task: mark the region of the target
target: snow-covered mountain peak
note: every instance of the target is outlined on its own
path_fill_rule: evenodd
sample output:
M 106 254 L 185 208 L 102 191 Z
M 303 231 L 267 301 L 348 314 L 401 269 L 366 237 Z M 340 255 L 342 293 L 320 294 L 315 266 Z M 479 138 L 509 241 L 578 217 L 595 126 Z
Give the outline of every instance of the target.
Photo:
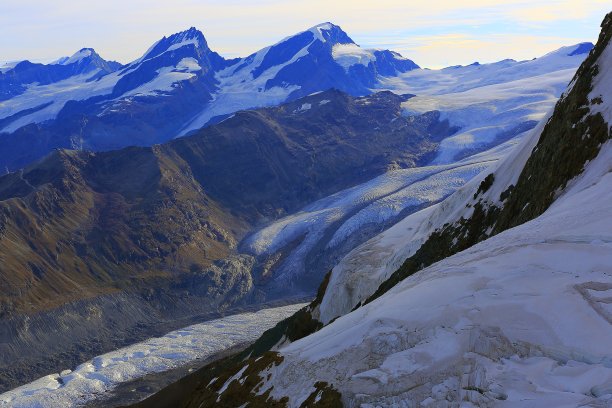
M 325 22 L 311 27 L 308 31 L 312 32 L 315 36 L 315 38 L 322 42 L 329 42 L 333 44 L 354 44 L 354 41 L 349 37 L 347 33 L 343 31 L 341 27 L 329 22 Z
M 168 37 L 165 36 L 150 48 L 139 61 L 142 61 L 156 57 L 167 52 L 173 51 L 185 47 L 191 47 L 195 50 L 206 54 L 210 52 L 209 48 L 203 33 L 194 27 L 192 27 L 187 30 L 173 34 Z
M 104 75 L 115 71 L 122 65 L 114 61 L 108 61 L 103 58 L 92 48 L 82 48 L 71 56 L 62 58 L 49 65 L 58 65 L 67 67 L 71 67 L 72 73 L 76 75 L 93 71 L 99 70 L 101 75 Z
M 568 54 L 568 56 L 572 56 L 577 55 L 589 53 L 594 47 L 593 43 L 589 42 L 586 42 L 578 44 L 572 52 Z
M 66 59 L 60 59 L 59 64 L 62 65 L 68 65 L 70 64 L 79 62 L 94 55 L 97 55 L 94 49 L 90 48 L 82 48 L 82 49 L 73 54 L 72 56 Z

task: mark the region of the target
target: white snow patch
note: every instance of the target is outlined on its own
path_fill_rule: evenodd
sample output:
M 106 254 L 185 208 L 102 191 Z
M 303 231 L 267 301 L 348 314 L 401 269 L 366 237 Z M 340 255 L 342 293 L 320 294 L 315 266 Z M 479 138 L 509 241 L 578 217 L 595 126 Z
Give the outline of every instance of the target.
M 302 113 L 311 109 L 312 108 L 312 104 L 308 103 L 303 103 L 299 108 L 294 111 L 294 113 Z
M 89 57 L 93 54 L 92 50 L 90 49 L 85 48 L 77 52 L 67 59 L 66 60 L 62 60 L 61 65 L 67 65 L 79 62 L 84 59 L 88 58 Z
M 247 364 L 239 370 L 236 374 L 231 377 L 223 384 L 222 388 L 218 391 L 219 397 L 220 399 L 220 396 L 229 386 L 233 381 L 241 379 L 243 374 L 246 370 L 248 368 L 248 364 Z M 217 402 L 219 402 L 219 399 L 217 399 Z
M 371 62 L 375 62 L 376 58 L 372 50 L 363 49 L 356 44 L 335 44 L 332 49 L 332 55 L 335 61 L 347 71 L 348 71 L 351 66 L 356 65 L 362 65 L 366 66 Z
M 187 57 L 189 58 L 184 58 L 180 60 L 176 67 L 176 70 L 180 71 L 189 72 L 196 72 L 202 70 L 202 68 L 199 64 L 199 63 L 196 59 L 192 57 Z
M 177 67 L 165 67 L 157 70 L 157 74 L 154 79 L 131 90 L 123 94 L 120 98 L 125 98 L 131 96 L 154 96 L 163 95 L 173 90 L 178 82 L 188 80 L 196 76 L 190 68 L 194 68 L 193 64 L 188 61 L 182 66 L 178 65 Z M 182 69 L 179 71 L 176 69 Z M 184 58 L 181 63 L 185 60 Z

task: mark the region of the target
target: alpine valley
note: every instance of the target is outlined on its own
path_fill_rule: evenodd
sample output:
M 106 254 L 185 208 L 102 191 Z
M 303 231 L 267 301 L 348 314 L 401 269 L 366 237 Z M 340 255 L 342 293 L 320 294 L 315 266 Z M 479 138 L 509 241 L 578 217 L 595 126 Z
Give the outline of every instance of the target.
M 243 58 L 226 59 L 210 49 L 202 33 L 194 28 L 160 39 L 139 59 L 126 65 L 106 60 L 89 47 L 47 65 L 22 61 L 0 66 L 0 166 L 5 174 L 0 177 L 0 393 L 0 407 L 134 406 L 139 407 L 462 407 L 609 406 L 612 402 L 612 125 L 612 14 L 606 15 L 598 42 L 569 45 L 532 60 L 425 69 L 394 51 L 362 48 L 332 22 L 318 25 Z M 156 383 L 140 395 L 137 384 L 149 375 Z

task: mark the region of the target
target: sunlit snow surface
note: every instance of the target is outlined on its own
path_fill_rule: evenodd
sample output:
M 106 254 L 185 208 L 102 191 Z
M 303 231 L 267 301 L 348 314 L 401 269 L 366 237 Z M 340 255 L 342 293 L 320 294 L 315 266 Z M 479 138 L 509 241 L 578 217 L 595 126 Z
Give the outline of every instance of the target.
M 150 339 L 97 357 L 79 366 L 72 371 L 49 375 L 21 387 L 0 395 L 0 407 L 23 408 L 50 408 L 54 407 L 63 408 L 79 406 L 122 383 L 142 377 L 147 374 L 163 371 L 186 364 L 197 359 L 202 359 L 241 343 L 253 341 L 279 321 L 291 315 L 305 305 L 297 304 L 275 308 L 264 309 L 254 313 L 243 313 L 191 326 L 169 333 L 162 337 Z
M 612 211 L 612 142 L 608 142 L 580 176 L 576 178 L 544 214 L 529 222 L 499 234 L 467 250 L 439 262 L 404 280 L 377 300 L 339 318 L 318 332 L 281 349 L 284 360 L 281 365 L 272 369 L 270 378 L 260 390 L 264 392 L 273 385 L 272 396 L 290 396 L 290 406 L 297 406 L 314 390 L 313 381 L 330 382 L 357 406 L 403 406 L 402 401 L 411 400 L 434 408 L 448 399 L 470 401 L 466 406 L 534 407 L 612 406 L 612 297 Z M 524 163 L 521 153 L 499 166 L 499 177 L 511 180 Z M 446 212 L 462 211 L 462 200 L 455 200 Z M 518 150 L 529 152 L 532 144 L 530 140 Z M 408 230 L 404 242 L 408 246 L 411 236 Z
M 442 141 L 435 164 L 452 163 L 458 155 L 467 149 L 478 148 L 494 142 L 499 135 L 505 132 L 511 132 L 516 126 L 526 122 L 538 122 L 553 106 L 572 78 L 577 68 L 584 59 L 586 54 L 570 55 L 578 46 L 565 47 L 536 59 L 529 61 L 520 61 L 506 60 L 491 64 L 447 68 L 440 70 L 413 70 L 393 78 L 382 78 L 380 88 L 402 93 L 410 93 L 418 95 L 402 104 L 407 113 L 422 113 L 433 110 L 439 110 L 442 114 L 441 119 L 448 119 L 451 124 L 461 127 L 460 132 Z

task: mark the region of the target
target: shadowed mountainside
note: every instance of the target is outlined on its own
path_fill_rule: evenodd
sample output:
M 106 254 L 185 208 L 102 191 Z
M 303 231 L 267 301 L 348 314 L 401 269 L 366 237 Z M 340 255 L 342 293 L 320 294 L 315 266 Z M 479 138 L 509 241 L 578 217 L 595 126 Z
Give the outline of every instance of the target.
M 408 98 L 385 92 L 358 99 L 337 91 L 328 91 L 274 108 L 240 112 L 223 122 L 167 144 L 97 153 L 59 150 L 23 170 L 0 177 L 0 335 L 6 384 L 16 384 L 8 367 L 33 353 L 34 348 L 51 360 L 72 342 L 86 344 L 96 331 L 85 328 L 115 325 L 116 332 L 103 335 L 118 336 L 140 324 L 153 325 L 154 320 L 135 314 L 117 317 L 117 313 L 143 303 L 152 305 L 160 315 L 177 319 L 184 315 L 210 312 L 239 302 L 262 301 L 262 291 L 253 292 L 258 283 L 250 269 L 252 260 L 227 257 L 236 253 L 237 243 L 253 226 L 295 210 L 309 202 L 378 175 L 390 167 L 411 167 L 431 158 L 439 140 L 454 131 L 433 112 L 420 116 L 402 117 L 400 103 Z M 75 323 L 84 327 L 72 339 L 65 336 Z M 55 334 L 47 323 L 59 318 L 60 331 Z M 19 378 L 30 378 L 30 373 L 20 362 Z

